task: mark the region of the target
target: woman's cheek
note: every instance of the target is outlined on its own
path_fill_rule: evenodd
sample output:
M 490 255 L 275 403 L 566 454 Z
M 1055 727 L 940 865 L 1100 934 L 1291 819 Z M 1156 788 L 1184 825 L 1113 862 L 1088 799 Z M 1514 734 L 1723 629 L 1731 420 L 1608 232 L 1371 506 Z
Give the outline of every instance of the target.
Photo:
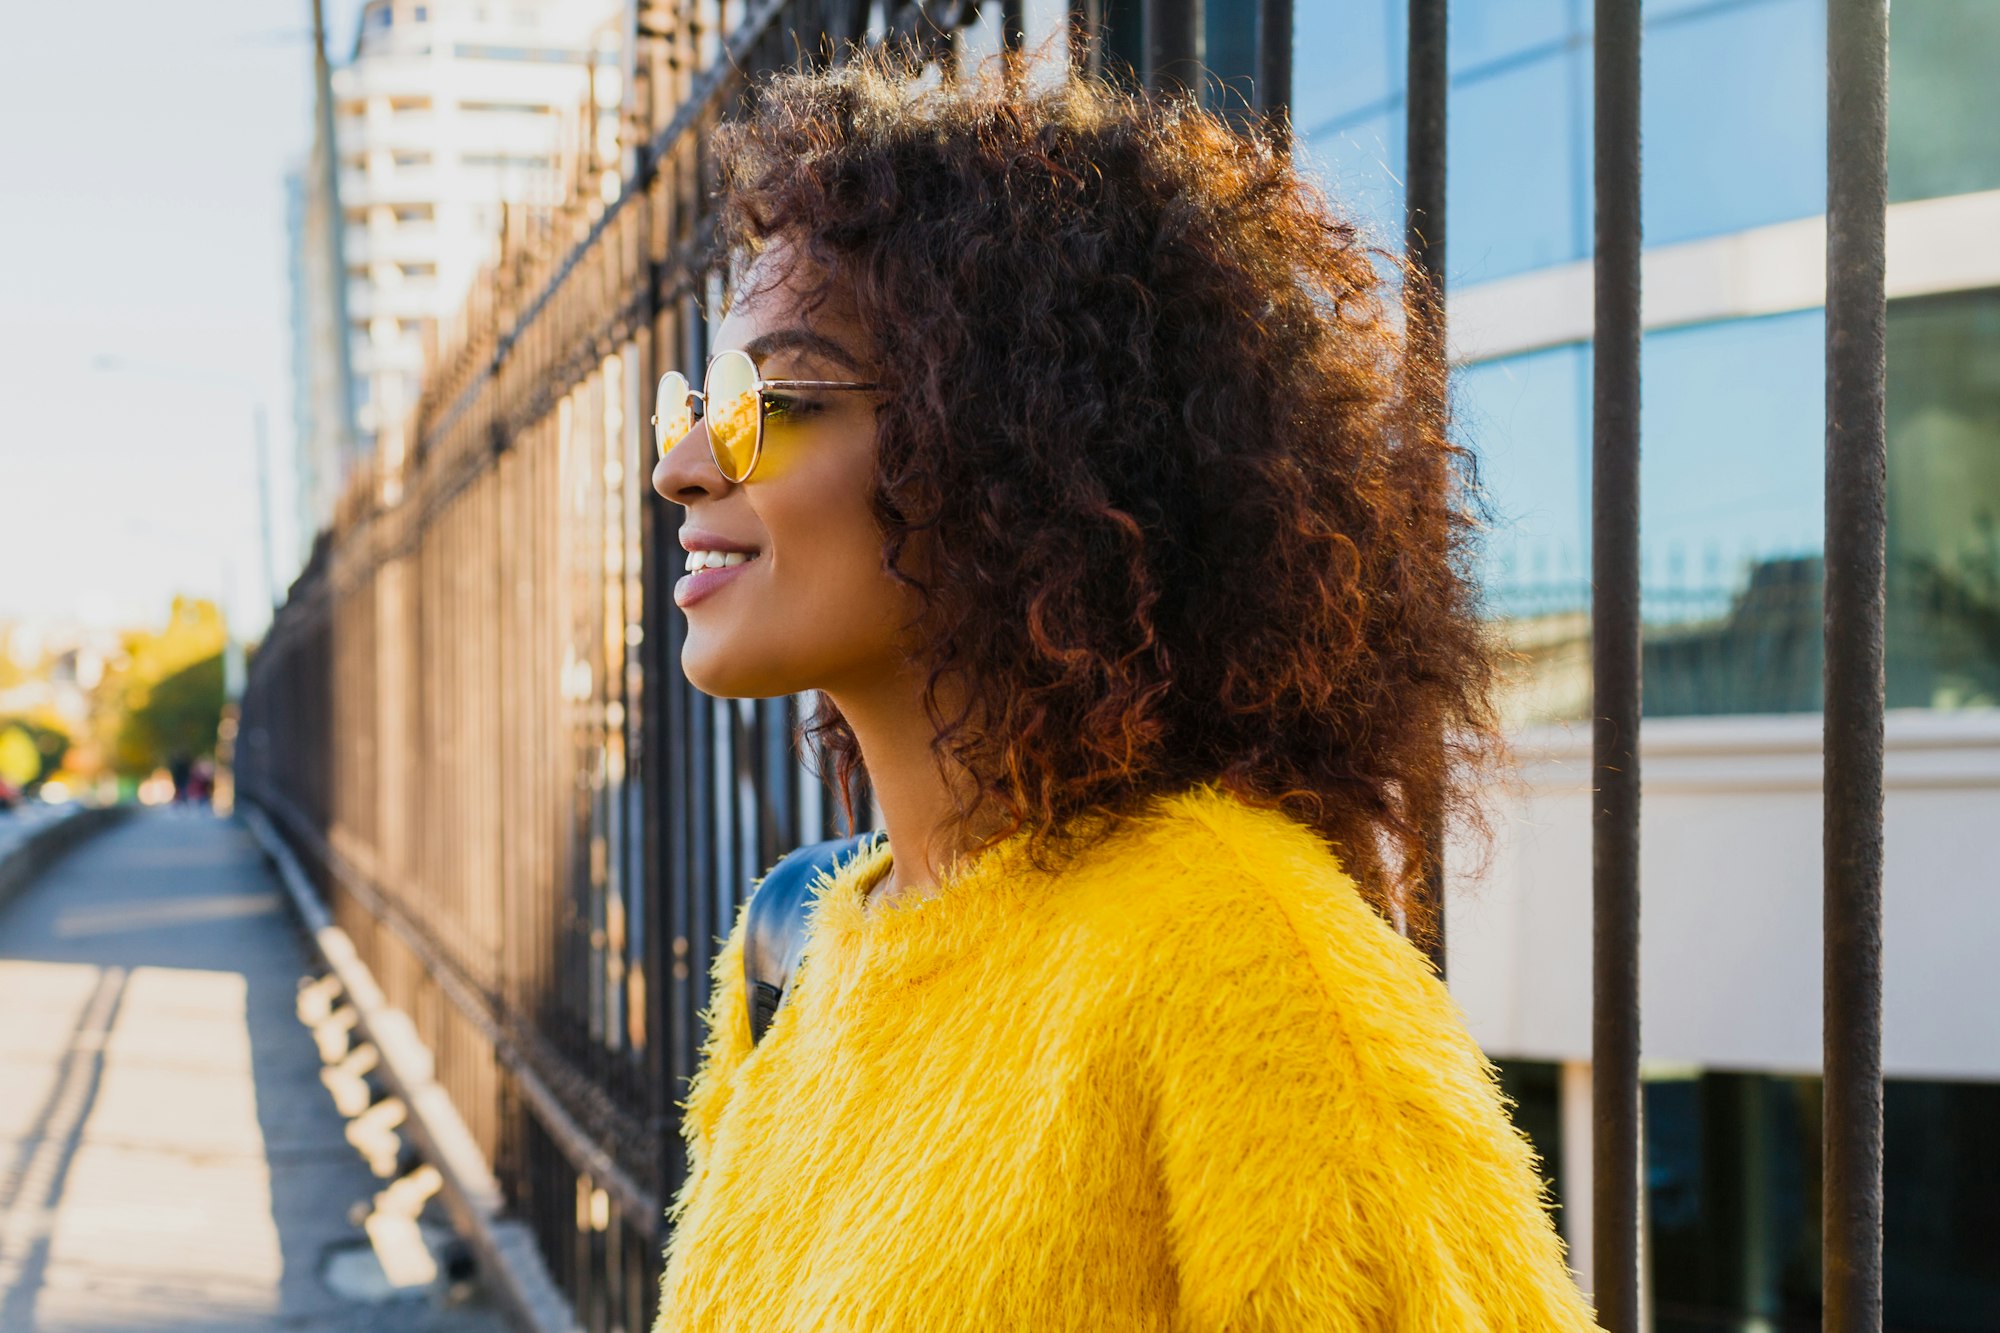
M 762 445 L 754 473 L 747 485 L 754 487 L 785 481 L 797 473 L 800 460 L 807 455 L 808 441 L 802 438 L 807 433 L 774 417 L 767 418 Z

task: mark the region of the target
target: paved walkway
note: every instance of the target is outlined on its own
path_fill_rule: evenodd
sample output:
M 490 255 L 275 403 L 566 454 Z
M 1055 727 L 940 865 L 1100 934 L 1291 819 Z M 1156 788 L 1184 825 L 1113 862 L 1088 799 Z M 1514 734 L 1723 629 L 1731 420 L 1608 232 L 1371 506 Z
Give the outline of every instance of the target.
M 506 1323 L 481 1299 L 450 1306 L 424 1293 L 379 1304 L 338 1296 L 321 1275 L 370 1257 L 348 1210 L 382 1188 L 343 1137 L 343 1124 L 320 1080 L 315 1043 L 294 1015 L 296 985 L 308 963 L 279 886 L 245 833 L 193 808 L 144 812 L 68 854 L 0 915 L 0 1333 L 123 1330 L 499 1333 Z

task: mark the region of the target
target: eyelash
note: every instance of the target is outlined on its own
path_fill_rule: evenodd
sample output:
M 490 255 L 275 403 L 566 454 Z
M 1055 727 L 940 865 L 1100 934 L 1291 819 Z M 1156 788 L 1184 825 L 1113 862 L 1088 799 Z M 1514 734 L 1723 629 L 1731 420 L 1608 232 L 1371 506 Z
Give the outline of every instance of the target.
M 809 416 L 820 409 L 820 403 L 784 394 L 772 393 L 766 395 L 765 406 L 767 414 L 797 418 Z

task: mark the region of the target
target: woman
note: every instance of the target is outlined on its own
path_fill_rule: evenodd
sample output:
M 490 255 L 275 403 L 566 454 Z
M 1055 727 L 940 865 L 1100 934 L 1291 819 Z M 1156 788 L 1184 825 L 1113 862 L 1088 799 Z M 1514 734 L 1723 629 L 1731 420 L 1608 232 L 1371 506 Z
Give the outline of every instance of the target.
M 1401 348 L 1376 259 L 1265 137 L 1079 80 L 1051 91 L 983 78 L 925 91 L 865 62 L 765 85 L 753 115 L 721 132 L 722 244 L 736 280 L 699 421 L 679 379 L 668 382 L 656 490 L 684 507 L 686 675 L 718 697 L 821 693 L 813 733 L 844 788 L 866 771 L 888 838 L 821 887 L 792 989 L 760 1043 L 747 1026 L 740 919 L 716 962 L 708 1040 L 684 1119 L 693 1170 L 673 1205 L 662 1330 L 1550 1330 L 1593 1326 L 1563 1264 L 1530 1155 L 1445 989 L 1388 919 L 1405 915 L 1429 817 L 1452 801 L 1489 742 L 1489 667 L 1463 562 L 1470 525 L 1451 449 L 1419 402 L 1441 374 Z

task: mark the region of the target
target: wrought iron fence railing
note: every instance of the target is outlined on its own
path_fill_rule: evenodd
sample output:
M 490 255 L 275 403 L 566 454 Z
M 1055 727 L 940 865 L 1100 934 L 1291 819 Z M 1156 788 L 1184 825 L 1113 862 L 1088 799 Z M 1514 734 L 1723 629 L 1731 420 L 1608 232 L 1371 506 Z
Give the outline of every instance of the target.
M 692 690 L 678 673 L 680 624 L 663 592 L 679 551 L 647 489 L 646 392 L 664 368 L 697 364 L 707 350 L 698 261 L 710 222 L 708 135 L 758 72 L 835 57 L 847 40 L 901 40 L 949 74 L 967 26 L 996 19 L 1003 43 L 1019 46 L 1027 19 L 1020 0 L 642 0 L 633 6 L 626 142 L 619 161 L 593 159 L 567 206 L 513 219 L 501 265 L 481 283 L 449 346 L 434 347 L 405 464 L 353 491 L 256 655 L 239 744 L 240 788 L 279 821 L 392 1002 L 409 1014 L 438 1058 L 439 1074 L 588 1329 L 642 1330 L 653 1319 L 664 1203 L 681 1181 L 675 1099 L 693 1070 L 714 947 L 752 878 L 789 846 L 837 831 L 833 802 L 791 751 L 798 700 L 715 701 Z M 1884 0 L 1830 0 L 1829 513 L 1825 562 L 1827 728 L 1827 1327 L 1879 1328 L 1882 288 Z M 1607 1329 L 1638 1329 L 1637 764 L 1641 662 L 1637 541 L 1639 0 L 1596 0 L 1598 262 L 1595 529 L 1588 711 L 1598 720 L 1595 1289 Z M 1183 83 L 1200 56 L 1203 0 L 1071 0 L 1071 57 L 1091 70 L 1130 66 L 1154 86 Z M 1446 0 L 1410 0 L 1409 246 L 1417 266 L 1443 271 Z M 1291 76 L 1292 0 L 1235 0 L 1255 39 L 1252 113 L 1281 113 Z M 1659 669 L 1699 653 L 1662 642 Z M 621 183 L 609 203 L 594 185 L 608 171 Z

